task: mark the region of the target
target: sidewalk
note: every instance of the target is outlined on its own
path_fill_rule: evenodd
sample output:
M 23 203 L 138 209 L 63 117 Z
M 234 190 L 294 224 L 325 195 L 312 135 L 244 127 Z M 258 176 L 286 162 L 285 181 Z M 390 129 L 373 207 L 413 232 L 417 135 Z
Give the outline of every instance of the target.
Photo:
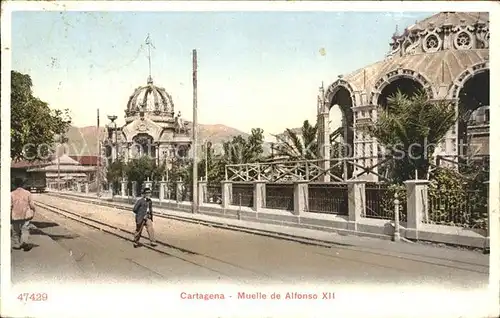
M 258 230 L 268 232 L 271 237 L 274 233 L 278 236 L 282 234 L 289 236 L 301 238 L 308 238 L 329 243 L 334 247 L 337 247 L 362 251 L 372 254 L 392 255 L 417 260 L 427 260 L 436 263 L 447 264 L 451 262 L 460 262 L 467 267 L 489 267 L 489 257 L 478 252 L 453 248 L 414 243 L 395 242 L 352 235 L 340 235 L 336 233 L 317 230 L 300 228 L 282 225 L 276 225 L 243 220 L 224 218 L 202 214 L 198 214 L 169 210 L 159 207 L 154 207 L 155 212 L 161 214 L 183 219 L 190 223 L 205 222 L 221 227 L 234 226 L 243 230 Z M 115 213 L 99 213 L 96 208 L 81 206 L 80 212 L 84 215 L 128 228 L 133 228 L 134 224 L 129 204 L 109 201 L 86 195 L 75 195 L 67 193 L 60 196 L 81 204 L 94 202 L 102 204 L 110 208 L 118 208 Z M 119 209 L 119 207 L 124 207 L 127 211 Z
M 50 282 L 51 283 L 66 283 L 81 278 L 81 272 L 76 262 L 69 253 L 55 241 L 42 231 L 44 230 L 32 226 L 29 240 L 33 247 L 28 251 L 11 249 L 11 275 L 13 284 L 36 283 Z M 39 217 L 35 217 L 35 221 L 41 221 Z

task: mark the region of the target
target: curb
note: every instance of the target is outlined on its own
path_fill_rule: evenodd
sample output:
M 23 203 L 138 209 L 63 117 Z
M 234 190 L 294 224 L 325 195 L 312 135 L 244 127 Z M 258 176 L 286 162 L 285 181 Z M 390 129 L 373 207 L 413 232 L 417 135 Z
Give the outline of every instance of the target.
M 166 212 L 160 208 L 160 212 L 155 213 L 157 216 L 178 221 L 224 229 L 251 234 L 263 236 L 305 244 L 329 248 L 335 246 L 339 246 L 350 245 L 331 240 L 317 239 L 309 237 L 270 230 L 258 229 L 248 226 L 227 224 L 225 221 L 219 221 L 205 220 L 194 217 L 189 217 L 181 216 Z M 115 202 L 110 199 L 87 198 L 70 194 L 48 193 L 51 196 L 67 198 L 71 200 L 87 203 L 92 203 L 113 208 L 128 210 L 132 207 L 125 203 L 121 203 Z M 340 236 L 350 234 L 353 236 L 375 238 L 390 241 L 391 237 L 369 233 L 357 232 L 346 230 L 339 230 L 333 229 L 329 231 L 324 231 L 317 229 L 313 230 Z M 403 240 L 401 244 L 406 244 Z M 340 233 L 347 233 L 345 234 L 338 234 Z

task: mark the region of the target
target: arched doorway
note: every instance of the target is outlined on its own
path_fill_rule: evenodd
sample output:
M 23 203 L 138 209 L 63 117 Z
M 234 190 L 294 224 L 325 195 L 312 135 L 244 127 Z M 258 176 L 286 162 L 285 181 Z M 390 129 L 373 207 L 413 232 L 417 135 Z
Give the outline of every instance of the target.
M 354 129 L 353 131 L 354 118 L 352 109 L 353 103 L 350 91 L 343 86 L 339 86 L 329 102 L 329 114 L 330 122 L 334 122 L 336 124 L 330 126 L 329 131 L 330 137 L 331 151 L 330 158 L 349 158 L 354 156 Z M 351 178 L 353 173 L 354 168 L 352 164 L 346 163 L 346 166 L 339 166 L 340 171 L 335 171 L 340 175 L 347 174 L 346 178 Z M 342 118 L 340 123 L 334 121 L 334 118 Z
M 415 96 L 418 92 L 423 90 L 422 84 L 415 80 L 407 77 L 397 78 L 399 79 L 394 80 L 383 88 L 377 100 L 377 104 L 385 109 L 387 106 L 388 99 L 394 95 L 399 91 L 404 95 L 411 98 L 411 97 Z
M 382 110 L 390 112 L 389 105 L 389 99 L 399 92 L 408 98 L 411 98 L 417 95 L 418 93 L 423 92 L 427 95 L 423 85 L 418 81 L 411 77 L 396 77 L 380 90 L 380 94 L 377 99 L 377 105 L 380 107 L 378 111 Z M 377 168 L 377 173 L 387 179 L 391 179 L 393 169 L 397 162 L 393 160 L 388 159 L 386 145 L 382 145 L 377 140 L 377 148 L 375 149 L 377 158 L 377 162 L 379 165 Z
M 458 97 L 458 125 L 457 129 L 458 145 L 458 153 L 459 159 L 463 164 L 468 164 L 470 160 L 481 160 L 485 155 L 489 154 L 489 119 L 490 92 L 489 88 L 490 82 L 490 78 L 489 69 L 477 73 L 466 80 L 460 90 Z
M 149 156 L 150 158 L 155 159 L 156 157 L 156 148 L 153 143 L 153 139 L 150 135 L 141 133 L 141 134 L 136 135 L 133 139 L 135 147 L 135 157 L 138 158 L 145 156 Z

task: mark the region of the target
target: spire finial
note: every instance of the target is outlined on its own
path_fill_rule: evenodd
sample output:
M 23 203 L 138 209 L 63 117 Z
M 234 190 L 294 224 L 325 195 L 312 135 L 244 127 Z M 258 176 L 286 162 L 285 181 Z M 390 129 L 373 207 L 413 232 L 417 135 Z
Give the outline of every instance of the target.
M 151 74 L 152 67 L 151 66 L 151 48 L 155 48 L 151 40 L 150 35 L 149 33 L 148 33 L 145 43 L 148 47 L 148 55 L 149 69 L 148 84 L 152 84 L 153 82 Z

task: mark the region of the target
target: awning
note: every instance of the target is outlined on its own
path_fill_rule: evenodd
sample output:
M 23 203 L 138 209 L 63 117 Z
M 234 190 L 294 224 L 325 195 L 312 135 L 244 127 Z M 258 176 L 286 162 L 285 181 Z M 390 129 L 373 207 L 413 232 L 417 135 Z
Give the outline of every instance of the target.
M 83 173 L 69 173 L 71 174 L 66 173 L 62 173 L 59 175 L 61 178 L 72 177 L 70 178 L 83 177 L 87 177 L 87 174 Z M 46 177 L 49 178 L 57 178 L 58 176 L 58 174 L 56 173 L 46 173 Z

